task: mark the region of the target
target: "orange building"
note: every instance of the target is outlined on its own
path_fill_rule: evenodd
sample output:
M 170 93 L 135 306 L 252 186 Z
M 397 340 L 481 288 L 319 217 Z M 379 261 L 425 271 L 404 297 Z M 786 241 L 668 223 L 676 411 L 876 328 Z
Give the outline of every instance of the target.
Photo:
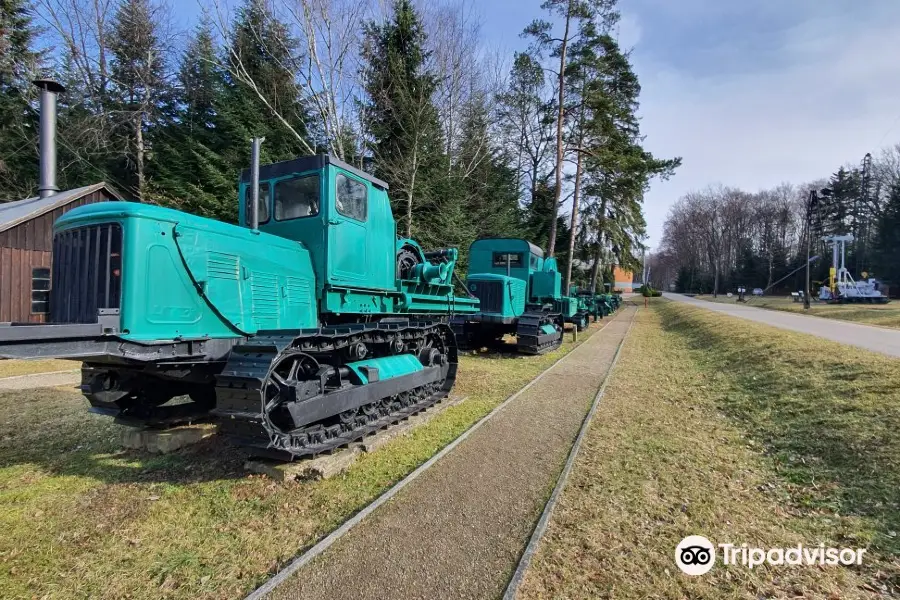
M 634 278 L 633 273 L 627 271 L 616 265 L 614 268 L 614 289 L 624 292 L 632 292 L 634 288 L 633 282 Z

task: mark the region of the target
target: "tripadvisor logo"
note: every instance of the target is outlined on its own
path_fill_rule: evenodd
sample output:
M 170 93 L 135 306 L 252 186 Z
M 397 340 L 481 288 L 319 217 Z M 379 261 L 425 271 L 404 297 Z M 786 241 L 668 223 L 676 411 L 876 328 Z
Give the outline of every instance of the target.
M 721 543 L 716 546 L 704 536 L 693 535 L 685 538 L 676 546 L 675 557 L 676 565 L 687 575 L 702 575 L 711 570 L 716 561 L 717 547 L 721 552 L 721 563 L 726 566 L 739 565 L 752 569 L 763 564 L 773 565 L 812 566 L 861 565 L 866 549 L 838 548 L 825 547 L 824 543 L 814 547 L 808 547 L 801 544 L 788 548 L 773 548 L 767 549 L 751 547 L 746 544 Z
M 676 547 L 675 556 L 676 565 L 685 573 L 689 575 L 702 575 L 708 572 L 713 566 L 715 562 L 715 548 L 712 543 L 706 537 L 695 535 L 684 538 Z

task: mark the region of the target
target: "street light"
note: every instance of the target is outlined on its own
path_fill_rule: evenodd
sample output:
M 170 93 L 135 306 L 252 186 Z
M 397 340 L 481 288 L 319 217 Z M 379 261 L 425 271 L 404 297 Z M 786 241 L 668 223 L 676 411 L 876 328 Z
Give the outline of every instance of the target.
M 811 238 L 811 217 L 813 209 L 817 207 L 820 200 L 824 197 L 830 197 L 832 194 L 832 189 L 824 188 L 818 192 L 815 190 L 810 190 L 806 210 L 806 225 L 807 251 L 806 272 L 804 298 L 804 310 L 810 310 L 810 260 Z

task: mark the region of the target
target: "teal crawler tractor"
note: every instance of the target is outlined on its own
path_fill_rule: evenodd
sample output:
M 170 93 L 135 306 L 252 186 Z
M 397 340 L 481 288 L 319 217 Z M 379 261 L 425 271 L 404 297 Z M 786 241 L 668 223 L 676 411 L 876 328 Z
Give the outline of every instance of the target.
M 240 227 L 173 210 L 130 202 L 109 202 L 80 207 L 64 215 L 55 225 L 49 324 L 0 326 L 0 358 L 60 357 L 83 360 L 82 390 L 94 410 L 133 424 L 165 426 L 185 420 L 218 417 L 225 432 L 259 452 L 289 459 L 328 451 L 430 405 L 449 393 L 457 370 L 457 349 L 448 316 L 477 313 L 477 300 L 454 296 L 452 281 L 458 250 L 424 251 L 414 240 L 398 238 L 385 183 L 330 156 L 318 154 L 244 171 L 240 183 Z
M 611 313 L 611 308 L 605 299 L 604 295 L 592 293 L 588 290 L 578 288 L 576 285 L 571 285 L 569 292 L 569 296 L 576 298 L 578 302 L 578 311 L 585 313 L 596 322 L 599 318 L 600 320 Z
M 568 321 L 580 327 L 587 327 L 587 313 L 579 311 L 577 299 L 561 295 L 561 279 L 555 258 L 545 258 L 542 250 L 524 239 L 502 238 L 487 238 L 475 241 L 469 249 L 469 271 L 466 283 L 468 290 L 480 300 L 480 311 L 474 314 L 456 316 L 451 322 L 461 346 L 469 347 L 496 346 L 506 334 L 516 335 L 518 352 L 530 354 L 540 354 L 558 348 L 562 341 L 563 324 Z

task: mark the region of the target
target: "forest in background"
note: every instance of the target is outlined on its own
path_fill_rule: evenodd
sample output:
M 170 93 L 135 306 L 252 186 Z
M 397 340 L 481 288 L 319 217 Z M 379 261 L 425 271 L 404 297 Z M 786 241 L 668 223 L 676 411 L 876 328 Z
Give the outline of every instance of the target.
M 476 4 L 461 0 L 431 2 L 360 0 L 243 0 L 233 6 L 214 0 L 187 32 L 175 26 L 172 8 L 161 0 L 3 0 L 0 9 L 0 202 L 33 196 L 37 188 L 37 90 L 29 82 L 37 76 L 53 76 L 68 89 L 60 98 L 58 133 L 59 188 L 68 189 L 104 180 L 132 199 L 233 222 L 237 214 L 237 182 L 240 171 L 248 166 L 251 137 L 265 137 L 261 157 L 265 163 L 326 151 L 387 181 L 399 234 L 412 236 L 427 246 L 456 246 L 465 251 L 473 240 L 489 236 L 525 237 L 558 257 L 565 281 L 595 287 L 599 277 L 608 281 L 613 263 L 637 271 L 646 231 L 641 202 L 652 179 L 669 177 L 681 162 L 679 158 L 661 159 L 644 150 L 638 115 L 640 83 L 616 38 L 617 0 L 546 0 L 541 6 L 544 18 L 533 21 L 521 32 L 528 49 L 501 57 L 483 44 Z
M 826 236 L 852 234 L 855 240 L 847 245 L 846 265 L 854 278 L 861 279 L 866 275 L 892 285 L 895 292 L 900 284 L 900 143 L 881 150 L 875 157 L 868 153 L 858 164 L 845 164 L 829 177 L 799 185 L 788 183 L 753 193 L 720 184 L 686 194 L 673 205 L 666 220 L 661 247 L 650 260 L 651 280 L 664 290 L 672 283 L 679 292 L 710 293 L 735 292 L 737 287 L 771 289 L 772 294 L 804 290 L 808 240 L 811 256 L 820 258 L 811 264 L 812 293 L 818 293 L 816 283 L 827 279 L 832 260 L 832 248 L 822 239 Z

